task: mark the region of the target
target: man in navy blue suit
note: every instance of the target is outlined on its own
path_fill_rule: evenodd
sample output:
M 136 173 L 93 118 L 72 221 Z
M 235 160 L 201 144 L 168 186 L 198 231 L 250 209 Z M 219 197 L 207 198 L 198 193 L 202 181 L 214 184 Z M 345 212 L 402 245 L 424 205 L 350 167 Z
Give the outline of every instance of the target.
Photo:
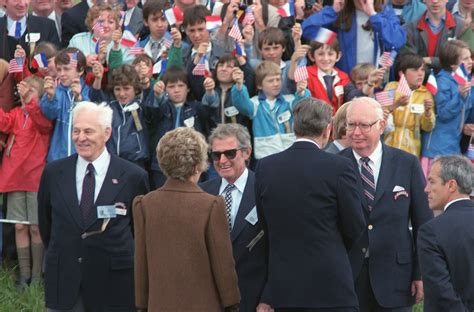
M 330 136 L 332 106 L 313 98 L 307 98 L 297 103 L 293 111 L 293 129 L 297 138 L 295 143 L 285 151 L 263 158 L 257 163 L 255 192 L 258 216 L 265 233 L 264 239 L 268 241 L 268 274 L 265 292 L 269 292 L 272 307 L 277 311 L 304 311 L 339 312 L 358 311 L 358 304 L 351 267 L 352 247 L 360 238 L 364 231 L 365 225 L 357 185 L 356 173 L 350 161 L 344 157 L 327 153 L 323 149 Z M 358 251 L 354 256 L 363 258 Z
M 246 168 L 251 152 L 251 140 L 247 129 L 239 124 L 221 124 L 214 129 L 209 138 L 211 149 L 211 156 L 215 168 L 220 177 L 205 182 L 201 186 L 206 192 L 216 195 L 222 195 L 225 199 L 231 239 L 233 246 L 233 252 L 241 295 L 240 312 L 255 312 L 257 308 L 271 307 L 262 300 L 267 268 L 265 257 L 266 243 L 262 238 L 264 234 L 257 216 L 255 204 L 254 184 L 255 182 L 254 173 Z
M 474 177 L 474 171 L 473 166 L 469 160 L 461 156 L 444 156 L 435 159 L 428 178 L 428 183 L 425 190 L 428 195 L 430 209 L 444 211 L 443 213 L 420 228 L 418 238 L 418 252 L 420 260 L 420 266 L 425 288 L 424 310 L 428 312 L 474 312 L 474 204 L 469 197 L 473 187 Z
M 75 105 L 73 112 L 73 140 L 78 154 L 49 163 L 46 167 L 41 178 L 38 196 L 39 226 L 41 236 L 47 250 L 45 257 L 45 302 L 49 312 L 70 312 L 135 311 L 134 288 L 134 244 L 131 225 L 131 207 L 133 199 L 137 196 L 148 192 L 147 174 L 143 169 L 125 160 L 109 154 L 104 145 L 111 135 L 112 110 L 104 104 L 98 105 L 88 102 L 82 102 Z
M 340 154 L 350 159 L 353 167 L 358 173 L 358 185 L 363 205 L 363 210 L 367 224 L 365 238 L 358 246 L 359 252 L 364 254 L 364 262 L 354 267 L 354 274 L 358 276 L 356 286 L 361 311 L 384 311 L 398 312 L 411 311 L 411 305 L 423 299 L 423 287 L 416 252 L 416 237 L 419 227 L 434 216 L 428 206 L 427 195 L 423 192 L 425 181 L 418 160 L 415 156 L 383 144 L 380 139 L 385 127 L 385 122 L 382 108 L 378 102 L 368 97 L 361 97 L 352 101 L 347 111 L 346 133 L 351 141 L 351 148 L 343 150 Z M 410 232 L 410 221 L 412 228 Z

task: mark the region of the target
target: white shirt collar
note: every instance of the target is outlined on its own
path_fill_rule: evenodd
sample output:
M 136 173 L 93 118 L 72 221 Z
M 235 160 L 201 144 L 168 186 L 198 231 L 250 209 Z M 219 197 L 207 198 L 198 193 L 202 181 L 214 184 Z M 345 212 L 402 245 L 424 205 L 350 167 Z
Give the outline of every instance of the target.
M 108 168 L 108 166 L 110 162 L 110 155 L 105 147 L 104 146 L 104 150 L 99 157 L 92 162 L 93 167 L 94 165 L 95 175 L 98 176 L 105 176 L 105 174 Z M 80 173 L 81 172 L 85 172 L 88 164 L 90 163 L 79 155 L 78 156 L 77 163 L 77 167 Z
M 334 140 L 333 142 L 334 144 L 338 149 L 340 151 L 344 150 L 345 148 L 342 144 L 337 141 L 339 140 Z
M 465 200 L 469 200 L 471 199 L 467 196 L 465 197 L 456 199 L 449 202 L 444 206 L 444 210 L 445 212 L 447 208 L 452 204 L 459 201 Z
M 247 182 L 248 176 L 248 170 L 246 167 L 244 171 L 241 175 L 237 180 L 233 183 L 237 189 L 238 190 L 242 193 L 243 193 Z M 220 185 L 219 195 L 220 193 L 221 195 L 225 188 L 229 183 L 226 179 L 222 178 L 221 187 Z
M 287 66 L 287 63 L 282 60 L 280 60 L 280 69 L 284 70 L 283 69 Z
M 309 142 L 315 144 L 320 150 L 321 148 L 318 143 L 312 140 L 305 138 L 297 138 L 295 142 Z
M 10 36 L 10 33 L 14 34 L 16 25 L 16 22 L 20 22 L 21 24 L 21 36 L 22 34 L 22 37 L 26 30 L 26 27 L 27 17 L 25 16 L 20 19 L 21 20 L 16 21 L 12 19 L 9 17 L 7 17 L 7 28 Z
M 381 163 L 382 157 L 382 144 L 379 140 L 376 148 L 371 155 L 368 156 L 368 157 L 373 164 Z M 352 150 L 358 164 L 360 165 L 360 159 L 363 157 L 358 154 L 358 153 L 353 150 Z

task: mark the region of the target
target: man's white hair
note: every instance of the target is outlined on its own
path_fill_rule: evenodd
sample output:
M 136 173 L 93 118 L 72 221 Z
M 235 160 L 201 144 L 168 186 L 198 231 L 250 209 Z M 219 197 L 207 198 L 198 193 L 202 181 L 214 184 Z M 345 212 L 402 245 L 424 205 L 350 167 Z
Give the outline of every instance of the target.
M 384 114 L 383 109 L 379 102 L 378 103 L 375 99 L 368 97 L 359 97 L 352 100 L 351 103 L 347 109 L 347 114 L 348 116 L 349 112 L 356 103 L 366 103 L 373 107 L 373 109 L 376 114 L 378 120 L 383 120 L 384 118 Z
M 108 104 L 104 102 L 100 104 L 96 104 L 92 102 L 84 101 L 76 104 L 73 109 L 72 114 L 73 120 L 80 114 L 83 112 L 92 112 L 97 119 L 100 125 L 105 129 L 112 127 L 112 123 L 113 111 Z

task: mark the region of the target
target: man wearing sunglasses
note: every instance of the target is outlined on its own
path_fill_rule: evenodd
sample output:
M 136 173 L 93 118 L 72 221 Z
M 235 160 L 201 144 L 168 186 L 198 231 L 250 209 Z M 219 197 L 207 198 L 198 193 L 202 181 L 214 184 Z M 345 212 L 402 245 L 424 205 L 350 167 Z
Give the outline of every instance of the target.
M 246 168 L 251 152 L 251 145 L 250 136 L 247 129 L 239 124 L 221 124 L 214 129 L 209 138 L 211 149 L 211 157 L 215 168 L 220 177 L 207 181 L 201 185 L 204 191 L 214 195 L 222 195 L 225 200 L 230 233 L 241 295 L 240 312 L 255 311 L 257 307 L 270 309 L 270 305 L 263 303 L 267 300 L 262 298 L 265 284 L 267 267 L 266 262 L 266 244 L 262 238 L 264 234 L 257 216 L 254 191 L 254 173 Z
M 260 159 L 257 165 L 256 174 L 255 191 L 258 217 L 265 232 L 264 239 L 268 241 L 268 276 L 267 287 L 270 291 L 271 304 L 277 312 L 356 312 L 358 305 L 351 265 L 353 247 L 364 232 L 365 224 L 356 183 L 356 173 L 349 160 L 341 156 L 328 153 L 323 150 L 330 136 L 332 107 L 321 100 L 310 98 L 306 98 L 297 103 L 293 111 L 293 129 L 297 138 L 295 143 L 285 151 Z M 363 258 L 359 253 L 357 257 Z
M 351 148 L 343 150 L 340 154 L 350 159 L 358 174 L 358 185 L 367 226 L 359 253 L 364 254 L 363 262 L 353 268 L 356 278 L 356 287 L 361 311 L 378 311 L 407 312 L 412 310 L 411 305 L 423 299 L 423 287 L 416 252 L 416 235 L 420 226 L 434 216 L 428 206 L 427 196 L 423 191 L 425 182 L 419 162 L 415 156 L 383 144 L 380 139 L 385 127 L 382 106 L 372 98 L 363 97 L 353 100 L 347 110 L 346 133 L 351 142 Z M 410 221 L 413 231 L 409 231 Z

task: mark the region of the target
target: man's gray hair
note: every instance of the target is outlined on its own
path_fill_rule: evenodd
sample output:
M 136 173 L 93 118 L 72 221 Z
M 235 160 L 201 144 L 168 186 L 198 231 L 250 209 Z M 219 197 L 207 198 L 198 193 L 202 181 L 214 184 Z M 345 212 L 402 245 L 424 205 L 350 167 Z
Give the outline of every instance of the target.
M 112 123 L 113 111 L 108 104 L 104 102 L 100 104 L 96 104 L 92 102 L 83 101 L 76 104 L 72 110 L 73 120 L 82 112 L 93 112 L 103 129 L 112 128 Z
M 230 124 L 219 124 L 216 128 L 212 130 L 208 140 L 211 147 L 214 139 L 218 139 L 222 140 L 231 137 L 235 137 L 239 145 L 239 148 L 245 149 L 247 148 L 251 148 L 251 138 L 247 128 L 239 124 L 228 123 Z
M 463 194 L 470 195 L 472 191 L 474 179 L 474 171 L 473 166 L 470 160 L 465 157 L 457 155 L 450 155 L 448 156 L 442 156 L 436 157 L 433 163 L 440 163 L 440 173 L 439 175 L 444 184 L 445 183 L 452 179 L 456 181 L 458 185 L 458 189 L 459 193 Z
M 347 115 L 348 115 L 354 104 L 362 102 L 370 104 L 373 108 L 376 114 L 377 119 L 379 120 L 383 120 L 384 118 L 384 112 L 382 107 L 381 104 L 374 99 L 369 97 L 359 97 L 352 100 L 351 103 L 347 109 Z
M 297 137 L 319 137 L 322 133 L 325 127 L 326 127 L 331 123 L 332 115 L 332 107 L 323 101 L 311 97 L 300 100 L 295 106 L 293 110 L 293 129 Z

